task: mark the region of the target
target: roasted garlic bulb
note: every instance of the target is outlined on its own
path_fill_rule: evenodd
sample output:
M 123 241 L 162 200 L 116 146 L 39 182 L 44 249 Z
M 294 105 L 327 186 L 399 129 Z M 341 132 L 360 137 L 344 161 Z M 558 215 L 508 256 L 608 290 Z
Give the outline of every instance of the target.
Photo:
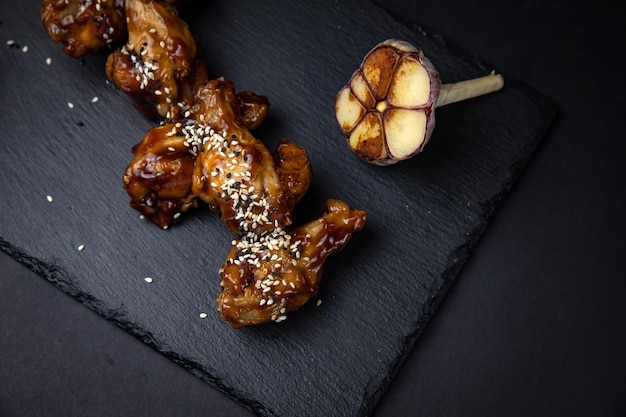
M 486 77 L 454 84 L 442 85 L 438 71 L 421 50 L 404 41 L 391 39 L 379 44 L 366 55 L 360 67 L 355 71 L 347 85 L 341 89 L 337 96 L 335 104 L 335 115 L 338 123 L 345 135 L 350 149 L 365 161 L 380 165 L 388 165 L 412 157 L 421 151 L 431 137 L 435 124 L 435 108 L 447 104 L 495 91 L 503 87 L 502 76 L 493 74 Z

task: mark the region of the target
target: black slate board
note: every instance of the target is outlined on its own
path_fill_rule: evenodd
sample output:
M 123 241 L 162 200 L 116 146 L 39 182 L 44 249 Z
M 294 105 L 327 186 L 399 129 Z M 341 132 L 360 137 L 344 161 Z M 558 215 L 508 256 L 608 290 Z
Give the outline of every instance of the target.
M 447 45 L 444 39 L 402 24 L 371 3 L 352 1 L 281 2 L 217 1 L 181 6 L 181 13 L 202 39 L 206 60 L 213 75 L 230 77 L 240 90 L 250 89 L 269 96 L 272 103 L 271 117 L 256 134 L 272 148 L 281 137 L 290 138 L 308 150 L 315 172 L 314 183 L 297 214 L 301 221 L 317 216 L 326 197 L 338 197 L 369 213 L 368 223 L 342 253 L 329 260 L 317 307 L 315 299 L 282 323 L 234 331 L 216 315 L 214 301 L 220 287 L 217 271 L 230 247 L 230 234 L 209 211 L 196 212 L 176 227 L 164 232 L 143 221 L 128 207 L 120 176 L 130 158 L 130 149 L 154 123 L 139 116 L 126 98 L 106 83 L 103 69 L 105 56 L 91 56 L 81 62 L 68 58 L 45 35 L 38 19 L 39 0 L 0 4 L 2 40 L 29 46 L 28 52 L 8 46 L 0 48 L 0 103 L 2 107 L 0 227 L 0 247 L 88 306 L 261 415 L 294 416 L 367 415 L 375 405 L 409 349 L 434 312 L 485 228 L 497 205 L 508 192 L 552 122 L 557 110 L 549 99 L 507 76 L 505 89 L 499 93 L 438 109 L 435 133 L 425 152 L 412 160 L 386 168 L 371 166 L 356 159 L 345 145 L 331 113 L 335 95 L 370 48 L 388 37 L 402 38 L 422 47 L 448 83 L 485 74 L 494 69 L 478 58 Z M 155 278 L 151 285 L 143 280 L 148 276 Z

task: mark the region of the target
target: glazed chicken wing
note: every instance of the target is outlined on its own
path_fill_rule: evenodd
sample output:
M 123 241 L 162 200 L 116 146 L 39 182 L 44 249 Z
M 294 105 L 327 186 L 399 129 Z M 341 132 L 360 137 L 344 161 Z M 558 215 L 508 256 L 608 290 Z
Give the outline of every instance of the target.
M 328 256 L 340 250 L 347 244 L 353 233 L 363 228 L 367 217 L 364 211 L 352 209 L 345 203 L 339 200 L 330 199 L 326 202 L 325 213 L 318 219 L 290 230 L 279 228 L 261 235 L 251 233 L 233 241 L 233 247 L 220 271 L 222 291 L 217 298 L 218 311 L 233 328 L 237 328 L 285 319 L 288 312 L 296 310 L 317 294 L 324 264 Z
M 130 198 L 130 205 L 146 218 L 161 228 L 166 228 L 178 221 L 183 213 L 198 206 L 200 200 L 191 190 L 194 167 L 198 153 L 198 138 L 211 136 L 211 128 L 192 119 L 181 119 L 177 121 L 171 121 L 151 129 L 140 143 L 133 147 L 134 157 L 127 166 L 124 176 L 124 186 Z M 247 129 L 258 126 L 263 120 L 268 112 L 269 102 L 266 97 L 256 95 L 248 91 L 238 94 L 236 102 L 241 119 Z M 302 166 L 308 166 L 308 159 L 301 160 L 301 154 L 294 150 L 295 145 L 280 144 L 280 153 L 274 154 L 278 167 L 285 167 L 281 171 L 281 177 L 296 192 L 305 192 L 295 188 L 302 185 L 302 176 L 295 165 L 298 157 Z
M 43 0 L 40 12 L 42 23 L 49 36 L 53 41 L 62 43 L 64 52 L 74 58 L 81 58 L 88 54 L 97 52 L 108 46 L 125 40 L 127 35 L 126 22 L 124 7 L 124 0 Z
M 172 126 L 163 125 L 151 129 L 143 140 L 133 148 L 134 157 L 127 167 L 124 176 L 124 186 L 130 198 L 130 205 L 153 223 L 162 228 L 166 228 L 176 222 L 181 215 L 190 209 L 198 206 L 198 198 L 191 191 L 192 174 L 195 161 L 195 156 L 190 153 L 183 136 L 171 135 Z
M 178 16 L 177 9 L 171 4 L 163 0 L 126 0 L 124 9 L 127 19 L 128 40 L 121 50 L 116 51 L 107 58 L 106 73 L 115 85 L 130 96 L 138 110 L 147 116 L 155 118 L 159 116 L 169 119 L 174 119 L 190 105 L 196 88 L 208 81 L 208 71 L 200 56 L 200 47 L 195 37 L 190 31 L 187 24 Z
M 292 220 L 291 212 L 310 184 L 312 173 L 309 161 L 304 150 L 296 145 L 286 141 L 281 142 L 277 153 L 272 155 L 261 141 L 255 138 L 245 126 L 232 82 L 222 78 L 209 81 L 198 93 L 199 113 L 199 123 L 209 127 L 202 135 L 189 137 L 191 141 L 198 150 L 191 191 L 221 214 L 222 221 L 235 233 L 244 234 L 251 231 L 260 232 L 291 224 Z

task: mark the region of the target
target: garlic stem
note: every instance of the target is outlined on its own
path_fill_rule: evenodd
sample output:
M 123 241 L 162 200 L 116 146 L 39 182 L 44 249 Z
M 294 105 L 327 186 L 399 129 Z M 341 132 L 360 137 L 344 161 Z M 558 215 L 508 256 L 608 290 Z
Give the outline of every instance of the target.
M 486 76 L 450 84 L 442 84 L 440 90 L 439 96 L 436 103 L 435 107 L 440 107 L 449 104 L 480 96 L 500 90 L 504 84 L 503 75 L 492 73 Z

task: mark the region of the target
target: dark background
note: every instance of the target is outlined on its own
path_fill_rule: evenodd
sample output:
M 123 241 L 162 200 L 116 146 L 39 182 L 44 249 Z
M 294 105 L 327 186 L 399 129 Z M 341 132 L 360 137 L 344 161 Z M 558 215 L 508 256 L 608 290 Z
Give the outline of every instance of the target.
M 623 300 L 626 287 L 626 222 L 623 218 L 626 189 L 625 95 L 622 50 L 625 34 L 619 12 L 597 1 L 584 7 L 570 2 L 520 1 L 509 2 L 440 0 L 435 2 L 393 0 L 382 5 L 491 63 L 551 97 L 559 105 L 559 116 L 528 167 L 499 211 L 467 264 L 376 409 L 374 416 L 470 416 L 479 415 L 534 416 L 623 416 L 626 409 L 626 306 Z M 4 254 L 0 253 L 0 416 L 116 415 L 187 416 L 249 416 L 250 412 L 85 307 Z

